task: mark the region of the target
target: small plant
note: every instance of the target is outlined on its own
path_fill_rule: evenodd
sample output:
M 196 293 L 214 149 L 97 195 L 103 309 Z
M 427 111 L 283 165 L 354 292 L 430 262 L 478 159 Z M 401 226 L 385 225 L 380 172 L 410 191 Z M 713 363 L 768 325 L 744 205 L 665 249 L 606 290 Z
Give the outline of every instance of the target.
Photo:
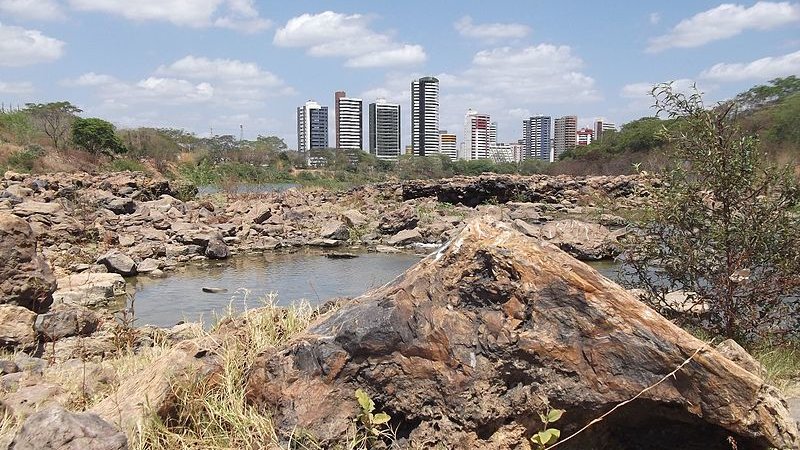
M 115 318 L 117 323 L 113 330 L 113 342 L 119 354 L 123 354 L 124 352 L 133 350 L 134 345 L 138 334 L 133 322 L 136 321 L 134 305 L 136 299 L 128 293 L 128 306 L 115 314 Z
M 560 409 L 552 409 L 548 404 L 546 413 L 540 413 L 540 419 L 542 423 L 541 431 L 538 432 L 531 437 L 531 442 L 536 446 L 535 448 L 539 450 L 543 450 L 556 443 L 560 437 L 561 433 L 559 429 L 553 428 L 549 428 L 550 424 L 558 421 L 562 416 L 565 411 Z
M 355 420 L 358 430 L 358 437 L 355 448 L 365 449 L 370 448 L 381 438 L 390 438 L 392 435 L 392 431 L 388 424 L 391 418 L 387 413 L 383 412 L 374 413 L 375 409 L 375 405 L 373 401 L 365 391 L 361 389 L 356 389 L 355 394 L 356 398 L 360 406 L 361 410 Z

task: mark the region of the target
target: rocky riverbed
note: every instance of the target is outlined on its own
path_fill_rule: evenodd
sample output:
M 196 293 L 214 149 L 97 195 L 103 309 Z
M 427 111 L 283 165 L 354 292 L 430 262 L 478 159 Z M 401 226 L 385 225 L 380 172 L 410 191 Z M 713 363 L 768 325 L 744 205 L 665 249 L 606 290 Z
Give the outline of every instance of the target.
M 193 261 L 313 247 L 341 253 L 340 247 L 357 245 L 376 252 L 406 251 L 427 254 L 449 243 L 394 282 L 320 318 L 310 331 L 285 347 L 270 348 L 253 363 L 248 390 L 251 404 L 276 412 L 277 425 L 311 430 L 325 444 L 341 439 L 354 411 L 339 407 L 354 388 L 367 387 L 404 422 L 402 443 L 446 442 L 452 448 L 515 448 L 535 427 L 530 419 L 549 396 L 575 413 L 568 430 L 631 395 L 676 366 L 701 344 L 574 259 L 597 260 L 612 258 L 622 250 L 619 242 L 629 230 L 626 218 L 645 206 L 656 181 L 639 177 L 486 176 L 369 185 L 342 192 L 296 189 L 278 193 L 194 196 L 194 187 L 137 173 L 24 175 L 6 172 L 0 186 L 0 347 L 14 353 L 0 361 L 0 410 L 19 424 L 28 418 L 8 448 L 70 448 L 67 442 L 81 442 L 90 448 L 127 449 L 127 436 L 134 436 L 148 413 L 168 419 L 173 412 L 172 377 L 191 372 L 210 377 L 219 372 L 221 348 L 249 322 L 233 320 L 209 336 L 195 323 L 168 328 L 136 327 L 128 310 L 112 311 L 106 307 L 125 290 L 126 276 L 160 277 Z M 705 350 L 690 371 L 653 394 L 625 417 L 638 417 L 638 423 L 619 436 L 607 425 L 591 437 L 625 445 L 645 439 L 660 443 L 659 436 L 642 432 L 660 421 L 677 430 L 682 424 L 698 436 L 699 448 L 718 448 L 716 440 L 732 435 L 748 449 L 797 444 L 797 431 L 778 392 L 765 385 L 745 352 L 730 345 L 733 350 Z M 118 366 L 121 354 L 148 354 L 159 349 L 144 367 Z M 71 413 L 58 407 L 82 410 L 94 404 L 93 413 Z M 34 432 L 48 423 L 53 434 Z

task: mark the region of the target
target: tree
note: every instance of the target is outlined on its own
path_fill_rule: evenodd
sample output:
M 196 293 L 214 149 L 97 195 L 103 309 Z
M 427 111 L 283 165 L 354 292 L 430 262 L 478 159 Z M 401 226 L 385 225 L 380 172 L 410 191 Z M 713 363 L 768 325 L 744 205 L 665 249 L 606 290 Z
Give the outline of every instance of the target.
M 110 123 L 98 118 L 76 118 L 72 125 L 72 140 L 75 145 L 82 148 L 94 154 L 101 153 L 113 154 L 122 153 L 126 150 L 122 142 L 117 136 L 115 132 L 115 127 Z
M 770 81 L 765 85 L 759 85 L 752 88 L 745 92 L 741 93 L 736 96 L 736 103 L 743 109 L 747 110 L 760 108 L 764 106 L 778 102 L 785 98 L 795 94 L 800 93 L 800 78 L 793 75 L 783 78 L 776 78 Z
M 770 166 L 755 136 L 744 135 L 734 121 L 734 102 L 706 109 L 698 92 L 687 95 L 674 92 L 669 83 L 654 87 L 657 109 L 677 121 L 676 126 L 664 135 L 674 147 L 673 164 L 663 175 L 664 187 L 655 191 L 650 218 L 640 224 L 640 232 L 628 241 L 623 272 L 632 286 L 644 289 L 646 300 L 663 312 L 675 311 L 675 306 L 665 294 L 682 290 L 690 304 L 682 306 L 694 312 L 675 317 L 680 321 L 698 326 L 714 335 L 733 338 L 746 342 L 763 338 L 787 337 L 800 331 L 800 220 L 800 191 L 790 167 Z
M 52 142 L 54 147 L 58 149 L 66 140 L 72 124 L 76 117 L 82 110 L 67 101 L 57 102 L 42 104 L 27 103 L 25 112 L 33 118 L 38 128 L 48 136 Z

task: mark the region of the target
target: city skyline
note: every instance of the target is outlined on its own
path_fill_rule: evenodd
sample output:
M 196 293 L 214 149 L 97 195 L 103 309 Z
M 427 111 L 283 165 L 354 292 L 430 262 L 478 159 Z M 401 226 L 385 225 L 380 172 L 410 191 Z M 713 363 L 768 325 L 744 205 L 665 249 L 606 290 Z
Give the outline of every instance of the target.
M 401 105 L 402 123 L 410 125 L 410 80 L 432 75 L 440 80 L 440 129 L 451 130 L 462 140 L 464 112 L 470 108 L 487 113 L 499 124 L 498 142 L 513 142 L 524 119 L 540 114 L 578 117 L 578 127 L 589 126 L 597 116 L 622 124 L 653 113 L 646 92 L 653 83 L 672 80 L 682 89 L 696 81 L 710 102 L 727 98 L 776 77 L 800 73 L 799 2 L 764 2 L 678 1 L 667 4 L 627 3 L 588 9 L 585 4 L 543 4 L 531 9 L 523 0 L 487 5 L 449 1 L 426 3 L 426 14 L 419 16 L 416 2 L 357 5 L 340 0 L 267 5 L 253 0 L 139 0 L 0 0 L 0 103 L 13 104 L 69 100 L 84 110 L 84 117 L 105 117 L 119 126 L 164 126 L 185 129 L 199 134 L 239 134 L 241 124 L 245 138 L 276 134 L 292 146 L 297 139 L 292 110 L 309 98 L 329 104 L 331 93 L 341 89 L 369 104 L 379 98 Z M 410 144 L 410 133 L 403 132 L 401 147 Z

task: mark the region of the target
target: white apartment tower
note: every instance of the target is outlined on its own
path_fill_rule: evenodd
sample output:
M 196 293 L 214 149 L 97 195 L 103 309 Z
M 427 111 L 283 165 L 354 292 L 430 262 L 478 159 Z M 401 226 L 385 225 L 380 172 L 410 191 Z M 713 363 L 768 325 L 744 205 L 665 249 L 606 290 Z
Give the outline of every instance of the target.
M 369 105 L 369 125 L 370 153 L 380 159 L 389 160 L 397 160 L 401 152 L 400 104 L 387 103 L 384 99 L 380 99 Z
M 488 159 L 491 141 L 492 125 L 489 114 L 481 114 L 469 108 L 465 116 L 464 127 L 464 139 L 465 151 L 469 159 Z M 496 133 L 496 127 L 494 132 Z
M 355 98 L 347 98 L 345 92 L 340 91 L 335 93 L 336 133 L 336 148 L 341 149 L 364 149 L 363 140 L 363 103 L 361 99 Z
M 425 77 L 412 81 L 411 92 L 411 144 L 414 155 L 423 156 L 439 153 L 440 146 L 439 127 L 439 80 L 434 77 Z
M 448 156 L 451 160 L 455 161 L 458 157 L 457 138 L 455 134 L 449 133 L 445 130 L 441 130 L 439 135 L 440 143 L 440 153 Z
M 315 102 L 310 100 L 303 105 L 297 108 L 297 125 L 298 147 L 298 152 L 306 152 L 312 149 L 323 149 L 328 147 L 328 110 L 326 106 L 322 106 Z

